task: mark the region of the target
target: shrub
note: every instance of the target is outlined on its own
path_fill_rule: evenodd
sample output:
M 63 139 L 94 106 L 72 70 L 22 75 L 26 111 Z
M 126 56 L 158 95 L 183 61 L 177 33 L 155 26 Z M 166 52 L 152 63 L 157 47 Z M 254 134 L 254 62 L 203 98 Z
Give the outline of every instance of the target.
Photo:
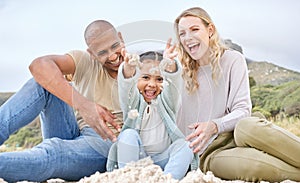
M 31 128 L 27 126 L 25 126 L 18 131 L 11 135 L 10 137 L 4 144 L 9 147 L 25 147 L 23 146 L 31 147 L 35 145 L 36 145 L 42 141 L 40 130 L 38 129 Z

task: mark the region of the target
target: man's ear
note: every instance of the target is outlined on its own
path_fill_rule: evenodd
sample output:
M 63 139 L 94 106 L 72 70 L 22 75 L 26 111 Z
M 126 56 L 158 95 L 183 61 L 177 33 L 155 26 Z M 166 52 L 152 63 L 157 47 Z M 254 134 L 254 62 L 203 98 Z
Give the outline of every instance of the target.
M 118 32 L 118 36 L 123 43 L 124 43 L 124 40 L 122 36 L 121 32 Z
M 94 55 L 90 49 L 91 48 L 87 48 L 87 52 L 89 53 L 91 58 L 93 59 L 91 60 L 95 60 L 95 56 Z

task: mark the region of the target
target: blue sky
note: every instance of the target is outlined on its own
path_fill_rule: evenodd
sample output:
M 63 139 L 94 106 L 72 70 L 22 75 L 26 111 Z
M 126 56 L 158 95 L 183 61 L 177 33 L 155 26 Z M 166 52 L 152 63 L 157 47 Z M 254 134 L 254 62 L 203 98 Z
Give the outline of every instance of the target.
M 111 22 L 120 30 L 124 30 L 123 35 L 128 45 L 141 39 L 135 35 L 144 35 L 148 30 L 163 33 L 149 38 L 153 40 L 163 40 L 172 35 L 174 31 L 161 28 L 171 26 L 174 20 L 183 10 L 197 5 L 208 11 L 215 23 L 222 37 L 228 39 L 242 46 L 246 57 L 259 61 L 267 61 L 300 72 L 300 64 L 298 60 L 300 56 L 300 50 L 298 46 L 300 42 L 300 23 L 298 19 L 300 15 L 300 1 L 296 0 L 217 0 L 153 0 L 149 1 L 137 0 L 117 1 L 97 0 L 4 0 L 0 0 L 0 48 L 1 52 L 0 65 L 0 92 L 16 91 L 31 77 L 28 67 L 34 58 L 47 54 L 63 54 L 70 50 L 77 49 L 86 49 L 83 37 L 83 31 L 90 22 L 97 19 L 105 19 Z M 134 40 L 130 37 L 133 32 Z

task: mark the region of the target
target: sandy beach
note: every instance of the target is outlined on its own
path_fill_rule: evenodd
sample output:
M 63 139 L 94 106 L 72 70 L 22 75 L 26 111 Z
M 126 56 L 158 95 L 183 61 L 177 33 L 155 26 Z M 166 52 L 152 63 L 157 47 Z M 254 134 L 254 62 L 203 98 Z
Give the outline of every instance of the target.
M 200 169 L 193 171 L 189 172 L 182 180 L 178 180 L 172 179 L 171 175 L 164 175 L 162 169 L 158 166 L 153 164 L 152 160 L 149 158 L 145 158 L 135 163 L 131 163 L 121 169 L 117 169 L 111 172 L 101 173 L 97 172 L 89 177 L 85 177 L 78 181 L 78 183 L 100 183 L 98 182 L 111 183 L 245 183 L 245 181 L 237 180 L 233 180 L 229 181 L 227 180 L 223 180 L 219 178 L 214 176 L 212 172 L 208 172 L 205 174 L 200 171 Z M 66 181 L 59 179 L 51 179 L 46 182 L 49 183 L 67 183 Z M 280 183 L 295 183 L 295 181 L 285 180 Z M 0 178 L 0 183 L 6 183 L 6 181 Z M 28 181 L 21 181 L 18 183 L 28 183 Z M 260 181 L 264 183 L 267 183 L 267 181 Z

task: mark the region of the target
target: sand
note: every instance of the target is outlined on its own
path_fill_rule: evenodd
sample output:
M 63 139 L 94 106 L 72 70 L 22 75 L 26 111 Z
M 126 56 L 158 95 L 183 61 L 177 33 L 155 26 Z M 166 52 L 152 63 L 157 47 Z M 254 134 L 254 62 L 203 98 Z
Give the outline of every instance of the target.
M 178 180 L 172 179 L 171 175 L 164 175 L 162 169 L 158 166 L 153 164 L 152 160 L 149 158 L 145 158 L 135 163 L 131 163 L 123 168 L 115 170 L 111 172 L 101 173 L 97 172 L 89 177 L 85 177 L 78 181 L 78 183 L 97 183 L 101 182 L 108 183 L 230 183 L 228 182 L 235 183 L 245 183 L 244 181 L 236 180 L 230 181 L 226 181 L 214 176 L 212 172 L 208 172 L 205 174 L 200 171 L 200 169 L 193 171 L 189 172 L 182 180 Z M 67 183 L 63 180 L 59 179 L 51 179 L 46 182 L 51 183 L 56 183 L 61 182 Z M 296 183 L 293 181 L 287 180 L 281 183 Z M 0 183 L 7 183 L 2 179 L 0 178 Z M 29 183 L 26 181 L 22 181 L 22 183 Z M 265 181 L 260 181 L 265 183 Z

